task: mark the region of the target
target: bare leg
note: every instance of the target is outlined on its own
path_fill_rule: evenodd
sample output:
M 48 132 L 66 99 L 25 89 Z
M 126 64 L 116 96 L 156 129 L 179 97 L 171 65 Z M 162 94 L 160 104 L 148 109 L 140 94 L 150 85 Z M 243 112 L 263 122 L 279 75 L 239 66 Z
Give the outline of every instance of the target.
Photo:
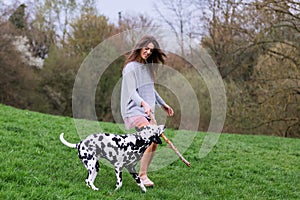
M 141 160 L 140 164 L 140 168 L 139 175 L 142 180 L 144 180 L 148 179 L 147 174 L 148 169 L 151 162 L 154 156 L 157 146 L 157 144 L 153 143 L 146 149 L 146 150 Z M 146 186 L 153 185 L 153 183 L 148 183 L 150 184 L 146 184 Z
M 143 157 L 141 158 L 140 165 L 139 177 L 140 177 L 142 181 L 144 181 L 148 179 L 150 182 L 150 184 L 146 184 L 146 186 L 153 186 L 153 182 L 149 180 L 148 175 L 147 177 L 147 172 L 150 164 L 153 158 L 155 150 L 156 150 L 157 144 L 152 143 L 146 150 L 144 153 Z M 143 123 L 137 124 L 137 127 L 140 128 L 144 126 L 146 126 L 150 124 L 148 121 L 147 123 Z

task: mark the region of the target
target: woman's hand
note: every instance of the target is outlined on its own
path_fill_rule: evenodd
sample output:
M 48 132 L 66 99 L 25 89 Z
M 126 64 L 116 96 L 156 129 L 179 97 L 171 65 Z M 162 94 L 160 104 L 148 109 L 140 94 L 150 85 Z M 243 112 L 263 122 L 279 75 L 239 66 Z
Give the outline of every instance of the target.
M 151 112 L 152 112 L 151 108 L 148 103 L 147 104 L 144 100 L 143 102 L 142 100 L 141 105 L 144 109 L 144 112 L 148 115 L 146 116 L 150 116 Z
M 173 110 L 169 105 L 165 104 L 162 106 L 162 107 L 165 112 L 166 112 L 168 116 L 173 116 L 174 115 L 174 111 Z

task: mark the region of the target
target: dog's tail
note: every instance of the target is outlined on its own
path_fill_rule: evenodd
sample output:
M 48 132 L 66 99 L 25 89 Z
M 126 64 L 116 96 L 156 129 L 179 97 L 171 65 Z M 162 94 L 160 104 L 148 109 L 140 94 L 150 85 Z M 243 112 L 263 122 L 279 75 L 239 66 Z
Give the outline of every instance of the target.
M 60 139 L 63 144 L 71 148 L 77 148 L 77 144 L 74 144 L 70 143 L 64 139 L 63 135 L 65 134 L 63 133 L 60 134 Z

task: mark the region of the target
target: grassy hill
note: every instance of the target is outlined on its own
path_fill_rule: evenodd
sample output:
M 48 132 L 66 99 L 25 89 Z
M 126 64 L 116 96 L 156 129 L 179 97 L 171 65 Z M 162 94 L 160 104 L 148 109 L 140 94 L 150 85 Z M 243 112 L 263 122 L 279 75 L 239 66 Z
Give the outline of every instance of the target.
M 193 166 L 188 169 L 180 160 L 176 161 L 157 171 L 153 171 L 148 174 L 155 182 L 155 187 L 143 193 L 126 170 L 123 176 L 123 187 L 118 191 L 114 191 L 116 181 L 113 169 L 107 165 L 100 164 L 100 172 L 94 184 L 101 190 L 93 191 L 86 186 L 84 181 L 87 173 L 77 156 L 76 150 L 68 148 L 59 142 L 59 133 L 64 132 L 67 140 L 74 143 L 80 141 L 72 118 L 47 115 L 0 105 L 0 199 L 142 199 L 282 199 L 300 199 L 300 140 L 266 136 L 222 134 L 216 146 L 207 156 L 201 159 L 198 156 L 199 148 L 206 133 L 197 133 L 192 144 L 183 155 Z M 119 132 L 118 124 L 100 122 L 101 128 L 108 132 Z M 165 134 L 170 138 L 181 132 L 168 129 Z

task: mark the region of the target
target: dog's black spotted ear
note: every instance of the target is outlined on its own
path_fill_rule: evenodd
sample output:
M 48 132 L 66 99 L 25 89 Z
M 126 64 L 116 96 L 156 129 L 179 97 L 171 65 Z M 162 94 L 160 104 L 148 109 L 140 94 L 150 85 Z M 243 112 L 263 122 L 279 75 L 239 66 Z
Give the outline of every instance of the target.
M 159 136 L 156 135 L 152 137 L 152 142 L 153 142 L 157 144 L 162 144 L 162 142 Z

